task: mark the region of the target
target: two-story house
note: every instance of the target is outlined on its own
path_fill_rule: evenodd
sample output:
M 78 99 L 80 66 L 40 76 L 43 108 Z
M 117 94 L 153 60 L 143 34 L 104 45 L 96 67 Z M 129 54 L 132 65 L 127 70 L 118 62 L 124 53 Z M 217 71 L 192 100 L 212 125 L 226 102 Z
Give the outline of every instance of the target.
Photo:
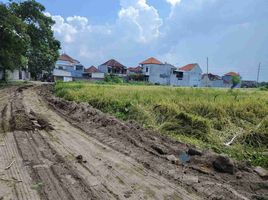
M 73 59 L 73 58 L 66 54 L 62 54 L 58 59 L 56 62 L 55 67 L 53 71 L 54 80 L 71 81 L 75 80 L 80 79 L 83 77 L 84 70 L 84 66 L 77 60 Z
M 140 64 L 142 68 L 143 73 L 145 76 L 145 80 L 149 82 L 154 84 L 165 85 L 170 85 L 170 80 L 171 74 L 175 68 L 173 65 L 167 63 L 163 63 L 156 59 L 152 57 L 141 62 Z
M 106 62 L 98 66 L 98 70 L 103 73 L 108 74 L 116 75 L 122 77 L 126 76 L 127 74 L 127 67 L 126 67 L 114 59 L 111 59 Z

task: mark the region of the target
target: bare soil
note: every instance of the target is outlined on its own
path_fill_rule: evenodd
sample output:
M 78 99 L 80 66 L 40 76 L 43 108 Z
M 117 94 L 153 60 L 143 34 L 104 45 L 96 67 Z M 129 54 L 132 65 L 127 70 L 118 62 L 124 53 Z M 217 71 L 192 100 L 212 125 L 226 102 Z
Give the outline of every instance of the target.
M 63 199 L 146 199 L 183 199 L 187 200 L 198 199 L 267 199 L 268 193 L 268 182 L 255 173 L 247 163 L 230 161 L 233 167 L 231 173 L 222 173 L 215 170 L 213 165 L 218 155 L 208 151 L 203 152 L 199 155 L 189 155 L 187 150 L 195 148 L 160 135 L 152 131 L 144 129 L 134 122 L 122 122 L 93 108 L 85 103 L 79 104 L 63 100 L 52 95 L 52 86 L 44 85 L 30 85 L 21 87 L 11 87 L 0 90 L 0 200 L 14 199 L 33 200 L 44 199 L 48 200 Z

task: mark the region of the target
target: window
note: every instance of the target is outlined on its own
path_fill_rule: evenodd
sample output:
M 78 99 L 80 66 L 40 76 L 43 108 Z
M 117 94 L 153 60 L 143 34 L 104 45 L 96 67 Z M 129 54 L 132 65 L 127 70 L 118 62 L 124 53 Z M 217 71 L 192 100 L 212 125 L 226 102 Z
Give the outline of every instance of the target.
M 183 72 L 178 72 L 177 71 L 176 76 L 178 79 L 178 80 L 182 80 L 183 78 Z
M 147 66 L 146 69 L 146 73 L 149 72 L 149 68 Z
M 108 68 L 108 73 L 111 73 L 111 68 Z
M 83 70 L 83 66 L 79 65 L 77 65 L 76 68 L 77 71 L 82 71 Z
M 63 66 L 59 66 L 58 69 L 63 70 Z

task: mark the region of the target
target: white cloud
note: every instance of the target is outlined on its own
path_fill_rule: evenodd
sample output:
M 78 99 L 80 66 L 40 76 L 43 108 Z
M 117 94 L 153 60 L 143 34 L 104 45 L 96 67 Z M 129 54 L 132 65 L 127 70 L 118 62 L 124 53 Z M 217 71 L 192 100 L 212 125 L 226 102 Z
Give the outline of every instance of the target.
M 179 4 L 180 4 L 181 0 L 167 0 L 165 1 L 173 6 L 173 7 Z
M 147 4 L 146 0 L 121 0 L 120 3 L 121 5 L 121 9 L 118 14 L 119 18 L 119 23 L 120 23 L 126 28 L 130 28 L 135 33 L 139 32 L 138 33 L 138 41 L 145 43 L 153 40 L 158 38 L 160 35 L 160 28 L 163 23 L 163 21 L 160 17 L 157 10 L 154 7 Z
M 74 35 L 78 33 L 77 29 L 70 24 L 66 22 L 65 22 L 64 18 L 58 15 L 54 16 L 52 16 L 52 19 L 56 22 L 54 26 L 53 25 L 53 30 L 56 35 L 64 41 L 62 42 L 68 43 L 72 43 L 74 40 Z

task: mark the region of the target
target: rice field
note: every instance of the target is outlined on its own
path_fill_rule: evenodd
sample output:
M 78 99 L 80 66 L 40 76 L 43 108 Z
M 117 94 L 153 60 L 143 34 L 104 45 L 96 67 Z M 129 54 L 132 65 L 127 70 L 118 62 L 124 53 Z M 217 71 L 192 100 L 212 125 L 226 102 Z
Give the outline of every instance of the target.
M 209 148 L 219 153 L 224 153 L 239 160 L 247 160 L 256 165 L 260 165 L 268 168 L 267 148 L 268 144 L 268 92 L 255 89 L 237 89 L 233 90 L 225 89 L 201 88 L 186 88 L 159 86 L 141 85 L 123 85 L 97 84 L 81 82 L 71 82 L 67 83 L 59 82 L 55 86 L 55 94 L 67 100 L 79 102 L 87 102 L 94 107 L 103 111 L 111 114 L 122 120 L 134 120 L 146 127 L 167 135 L 177 140 L 195 145 L 201 148 Z M 232 139 L 232 143 L 228 145 Z

